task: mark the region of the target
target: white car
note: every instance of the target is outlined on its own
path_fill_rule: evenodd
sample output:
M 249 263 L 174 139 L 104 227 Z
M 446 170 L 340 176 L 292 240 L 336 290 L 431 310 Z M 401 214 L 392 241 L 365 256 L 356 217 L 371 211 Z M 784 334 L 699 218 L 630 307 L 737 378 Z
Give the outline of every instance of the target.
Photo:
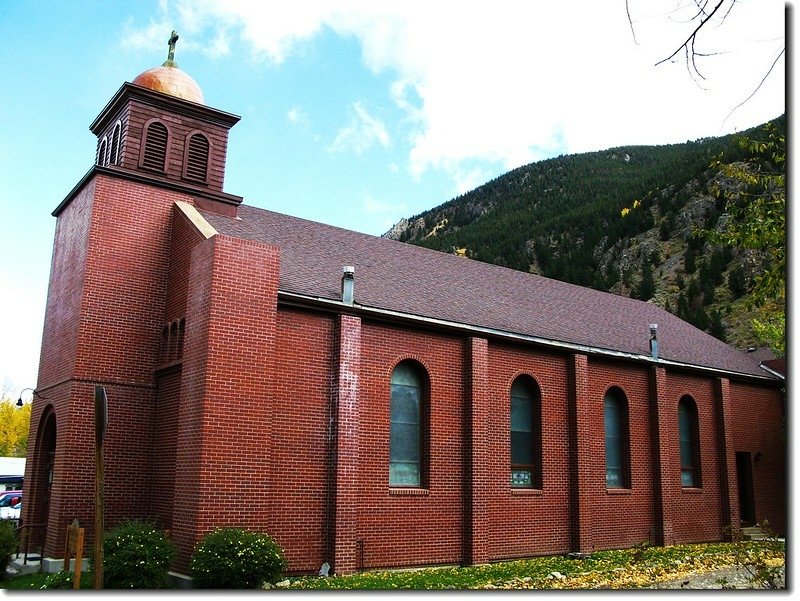
M 22 497 L 22 493 L 18 491 L 13 491 L 0 494 L 0 519 L 10 519 L 19 520 L 21 515 Z

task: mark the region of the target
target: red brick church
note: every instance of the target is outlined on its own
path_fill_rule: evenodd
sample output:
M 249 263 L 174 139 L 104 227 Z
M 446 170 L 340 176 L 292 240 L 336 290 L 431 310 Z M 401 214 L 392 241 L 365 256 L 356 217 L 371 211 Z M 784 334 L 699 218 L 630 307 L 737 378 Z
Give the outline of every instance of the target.
M 784 381 L 750 354 L 732 348 L 655 305 L 248 206 L 223 188 L 229 131 L 239 117 L 205 105 L 200 87 L 172 61 L 123 84 L 90 126 L 98 141 L 95 163 L 54 210 L 57 224 L 25 479 L 24 523 L 46 525 L 44 556 L 62 557 L 66 526 L 77 517 L 93 540 L 94 501 L 95 386 L 106 387 L 109 425 L 104 440 L 105 526 L 110 528 L 127 518 L 151 518 L 170 533 L 179 550 L 172 570 L 185 575 L 194 546 L 210 529 L 229 525 L 267 532 L 284 547 L 291 572 L 316 572 L 325 561 L 338 573 L 381 567 L 483 563 L 504 559 L 628 547 L 647 541 L 660 545 L 721 540 L 724 528 L 767 520 L 780 533 L 785 527 Z

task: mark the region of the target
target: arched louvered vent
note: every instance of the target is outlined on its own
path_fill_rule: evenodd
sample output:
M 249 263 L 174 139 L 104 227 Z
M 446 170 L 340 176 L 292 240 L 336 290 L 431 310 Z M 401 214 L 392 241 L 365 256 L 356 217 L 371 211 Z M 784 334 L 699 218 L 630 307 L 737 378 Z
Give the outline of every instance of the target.
M 109 157 L 109 164 L 119 164 L 119 155 L 121 135 L 121 122 L 117 122 L 114 127 L 111 142 Z
M 164 171 L 165 161 L 167 149 L 168 133 L 166 126 L 158 122 L 154 122 L 149 125 L 147 129 L 144 147 L 144 152 L 142 162 L 142 166 L 147 168 Z
M 185 171 L 185 177 L 201 181 L 206 181 L 207 176 L 209 153 L 209 143 L 207 138 L 201 134 L 194 134 L 189 137 L 187 148 Z
M 105 136 L 100 143 L 98 151 L 96 160 L 96 164 L 100 165 L 102 166 L 106 164 L 107 140 Z

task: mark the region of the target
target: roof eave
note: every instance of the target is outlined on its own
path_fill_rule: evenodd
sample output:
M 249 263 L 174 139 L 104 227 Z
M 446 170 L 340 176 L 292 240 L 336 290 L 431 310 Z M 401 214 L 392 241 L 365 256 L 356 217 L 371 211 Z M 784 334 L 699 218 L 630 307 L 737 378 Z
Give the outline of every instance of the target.
M 351 304 L 332 299 L 307 295 L 283 290 L 279 290 L 278 299 L 286 304 L 326 308 L 331 311 L 362 315 L 384 320 L 399 321 L 447 330 L 482 335 L 498 339 L 521 342 L 532 344 L 564 352 L 575 352 L 621 360 L 634 361 L 652 366 L 669 367 L 711 374 L 721 377 L 747 379 L 776 384 L 776 379 L 773 377 L 692 364 L 663 358 L 654 359 L 649 355 L 634 353 L 555 340 L 480 326 L 455 322 L 353 303 Z
M 783 374 L 770 368 L 763 363 L 762 362 L 759 366 L 759 367 L 768 373 L 781 380 L 785 381 L 785 378 L 786 380 L 785 374 Z

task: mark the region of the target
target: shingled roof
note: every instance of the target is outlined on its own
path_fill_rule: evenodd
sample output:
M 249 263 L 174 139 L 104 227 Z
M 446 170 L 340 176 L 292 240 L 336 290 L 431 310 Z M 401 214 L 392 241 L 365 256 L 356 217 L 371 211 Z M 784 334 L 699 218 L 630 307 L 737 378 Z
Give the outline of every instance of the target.
M 698 329 L 656 305 L 391 240 L 359 233 L 242 204 L 237 219 L 206 211 L 199 212 L 221 234 L 280 246 L 280 291 L 315 298 L 341 300 L 341 280 L 343 265 L 355 267 L 355 301 L 356 305 L 562 343 L 581 346 L 606 352 L 649 356 L 649 324 L 658 324 L 659 357 L 664 360 L 752 376 L 766 376 L 757 360 Z

